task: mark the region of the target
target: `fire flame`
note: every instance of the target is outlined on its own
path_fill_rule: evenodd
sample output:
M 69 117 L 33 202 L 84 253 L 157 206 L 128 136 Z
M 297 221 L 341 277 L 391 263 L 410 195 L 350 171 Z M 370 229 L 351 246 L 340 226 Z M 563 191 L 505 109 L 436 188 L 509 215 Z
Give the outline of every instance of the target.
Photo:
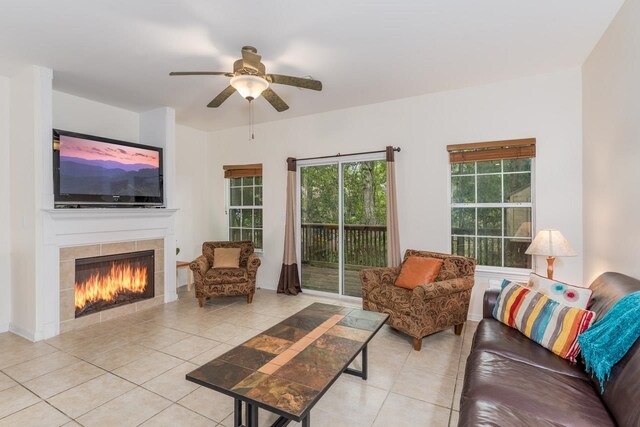
M 147 284 L 147 267 L 133 267 L 129 265 L 123 265 L 114 263 L 111 267 L 109 274 L 104 276 L 99 273 L 91 275 L 90 278 L 81 284 L 75 283 L 75 308 L 80 309 L 84 307 L 87 302 L 94 302 L 100 300 L 108 301 L 112 300 L 120 293 L 124 291 L 139 292 L 143 292 Z

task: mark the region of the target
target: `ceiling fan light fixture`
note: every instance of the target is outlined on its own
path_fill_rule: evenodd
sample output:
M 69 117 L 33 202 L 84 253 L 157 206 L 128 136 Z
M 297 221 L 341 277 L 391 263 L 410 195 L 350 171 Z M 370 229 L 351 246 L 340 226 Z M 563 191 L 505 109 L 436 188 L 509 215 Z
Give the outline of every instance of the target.
M 230 85 L 236 89 L 244 98 L 250 101 L 258 98 L 262 93 L 265 90 L 269 87 L 269 83 L 266 79 L 252 75 L 240 75 L 231 78 Z

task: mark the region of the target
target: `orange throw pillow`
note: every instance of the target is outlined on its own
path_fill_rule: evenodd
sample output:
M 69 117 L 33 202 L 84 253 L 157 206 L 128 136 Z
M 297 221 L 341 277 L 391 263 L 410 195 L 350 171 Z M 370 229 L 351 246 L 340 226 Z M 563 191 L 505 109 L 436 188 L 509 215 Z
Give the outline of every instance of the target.
M 435 258 L 419 257 L 408 257 L 402 265 L 400 274 L 395 282 L 396 286 L 408 289 L 413 289 L 418 286 L 421 285 L 434 282 L 439 273 L 440 270 L 443 263 L 443 260 Z

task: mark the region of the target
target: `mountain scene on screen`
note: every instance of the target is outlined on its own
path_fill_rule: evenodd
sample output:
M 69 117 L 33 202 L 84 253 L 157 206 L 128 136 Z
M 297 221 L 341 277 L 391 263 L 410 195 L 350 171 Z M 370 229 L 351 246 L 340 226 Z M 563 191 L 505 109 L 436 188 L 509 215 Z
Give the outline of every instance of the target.
M 112 160 L 103 160 L 66 156 L 60 155 L 60 193 L 65 194 L 109 195 L 155 197 L 161 196 L 159 178 L 159 167 L 143 163 L 124 163 Z

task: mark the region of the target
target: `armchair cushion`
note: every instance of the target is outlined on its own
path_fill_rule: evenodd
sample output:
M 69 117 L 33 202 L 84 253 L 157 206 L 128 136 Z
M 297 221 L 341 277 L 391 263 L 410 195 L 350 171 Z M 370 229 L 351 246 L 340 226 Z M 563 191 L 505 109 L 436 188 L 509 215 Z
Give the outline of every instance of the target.
M 402 264 L 400 275 L 398 277 L 395 282 L 396 286 L 408 289 L 413 289 L 418 286 L 433 282 L 438 275 L 443 263 L 443 260 L 429 257 L 408 257 Z
M 222 268 L 218 269 L 210 269 L 205 275 L 204 280 L 205 284 L 210 285 L 235 284 L 239 283 L 243 283 L 248 281 L 247 270 L 243 268 Z
M 240 254 L 241 248 L 214 248 L 214 262 L 213 267 L 214 269 L 231 268 L 239 268 Z

